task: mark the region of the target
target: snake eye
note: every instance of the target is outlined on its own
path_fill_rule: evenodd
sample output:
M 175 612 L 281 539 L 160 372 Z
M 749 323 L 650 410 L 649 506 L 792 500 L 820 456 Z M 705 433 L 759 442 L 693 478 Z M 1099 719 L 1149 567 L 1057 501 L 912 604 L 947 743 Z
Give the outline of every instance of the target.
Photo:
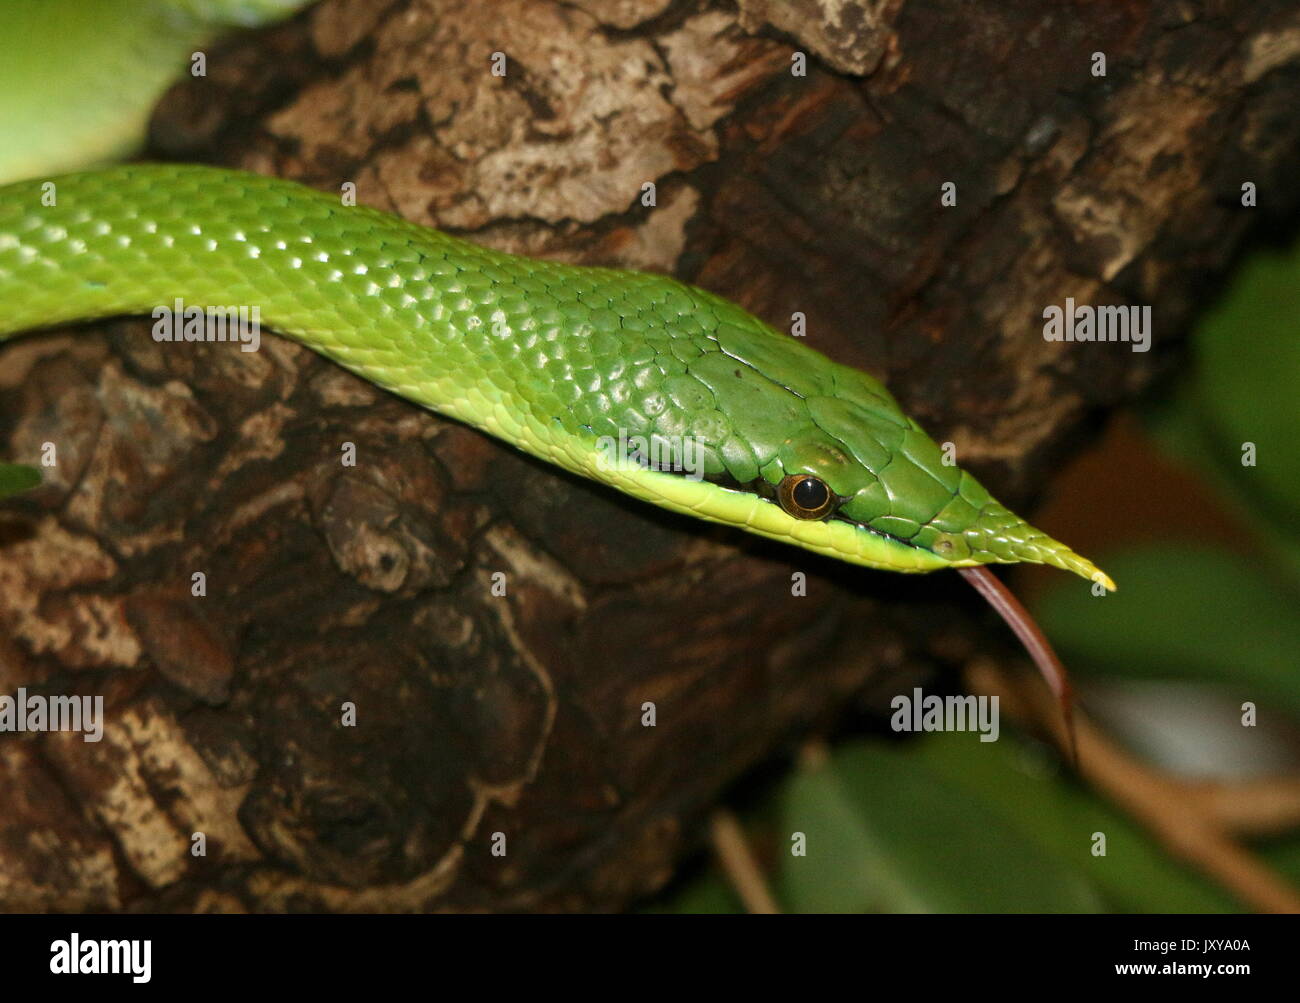
M 830 514 L 836 503 L 836 497 L 825 482 L 819 478 L 809 474 L 798 474 L 785 477 L 778 487 L 778 499 L 782 508 L 789 514 L 800 519 L 811 520 L 824 518 Z

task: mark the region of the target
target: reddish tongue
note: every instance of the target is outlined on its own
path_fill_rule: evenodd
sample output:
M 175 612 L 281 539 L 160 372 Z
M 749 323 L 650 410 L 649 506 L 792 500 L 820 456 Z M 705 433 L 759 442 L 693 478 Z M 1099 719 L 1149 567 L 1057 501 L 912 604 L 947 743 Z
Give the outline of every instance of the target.
M 984 566 L 957 569 L 986 600 L 1016 634 L 1060 704 L 1067 731 L 1071 760 L 1077 765 L 1077 753 L 1073 715 L 1073 695 L 1068 673 L 1034 619 L 1003 583 Z

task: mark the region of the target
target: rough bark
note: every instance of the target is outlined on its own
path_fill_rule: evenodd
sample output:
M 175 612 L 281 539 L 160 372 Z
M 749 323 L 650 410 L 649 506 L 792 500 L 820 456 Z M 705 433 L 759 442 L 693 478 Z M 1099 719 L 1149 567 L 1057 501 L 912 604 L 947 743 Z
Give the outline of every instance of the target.
M 533 462 L 482 436 L 386 396 L 308 352 L 273 338 L 254 356 L 201 345 L 166 351 L 131 321 L 20 340 L 0 353 L 0 433 L 10 458 L 59 447 L 50 483 L 0 516 L 0 692 L 104 693 L 110 721 L 99 745 L 71 735 L 0 736 L 0 904 L 10 909 L 615 909 L 661 885 L 698 837 L 701 813 L 746 769 L 857 708 L 881 708 L 903 677 L 957 662 L 1000 636 L 951 582 L 860 572 L 664 515 Z M 1008 503 L 1026 503 L 1107 409 L 1132 399 L 1179 358 L 1178 339 L 1201 296 L 1260 216 L 1295 211 L 1300 14 L 1285 0 L 1107 4 L 705 0 L 331 0 L 279 28 L 227 41 L 209 53 L 209 76 L 179 84 L 154 117 L 151 154 L 254 168 L 333 190 L 354 181 L 360 201 L 521 253 L 671 272 L 735 299 L 783 329 L 802 311 L 811 345 L 883 376 L 908 409 Z M 1043 307 L 1065 300 L 1153 305 L 1156 348 L 1048 344 L 1041 335 Z M 1240 206 L 1242 182 L 1257 184 L 1261 209 Z M 808 597 L 791 597 L 792 572 L 809 574 Z M 341 443 L 356 443 L 359 465 L 340 466 Z M 207 574 L 207 597 L 189 595 L 193 572 Z M 943 182 L 957 183 L 957 206 L 940 206 Z M 351 701 L 359 725 L 339 727 L 340 706 Z M 492 53 L 506 53 L 506 77 L 489 74 Z M 657 207 L 640 204 L 643 182 L 657 185 Z M 196 831 L 207 834 L 207 857 L 189 853 Z M 657 727 L 642 727 L 643 703 L 657 705 Z M 807 76 L 791 74 L 794 53 L 809 55 Z M 1106 53 L 1106 77 L 1092 76 L 1092 53 Z M 505 572 L 507 596 L 492 595 L 493 573 Z M 507 856 L 491 855 L 495 832 L 506 834 Z

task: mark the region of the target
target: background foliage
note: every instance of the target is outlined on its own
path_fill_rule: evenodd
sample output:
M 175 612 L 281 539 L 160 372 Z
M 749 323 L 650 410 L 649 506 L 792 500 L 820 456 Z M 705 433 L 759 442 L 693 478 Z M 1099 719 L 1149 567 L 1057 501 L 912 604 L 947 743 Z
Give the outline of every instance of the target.
M 1147 434 L 1167 461 L 1195 473 L 1201 488 L 1228 516 L 1233 531 L 1221 540 L 1173 528 L 1092 555 L 1120 584 L 1120 591 L 1099 601 L 1061 576 L 1038 598 L 1034 611 L 1087 694 L 1089 682 L 1124 688 L 1156 681 L 1194 689 L 1197 700 L 1236 709 L 1246 700 L 1283 733 L 1300 727 L 1300 539 L 1300 453 L 1296 423 L 1300 365 L 1300 245 L 1288 253 L 1265 251 L 1247 261 L 1192 335 L 1190 363 L 1172 387 L 1140 415 Z M 1004 727 L 1000 741 L 981 745 L 974 734 L 936 734 L 909 740 L 862 736 L 840 744 L 816 767 L 794 767 L 741 811 L 782 909 L 790 911 L 871 912 L 1222 912 L 1242 909 L 1227 893 L 1167 855 L 1139 825 L 1063 771 L 1054 753 Z M 682 912 L 738 911 L 741 906 L 714 864 L 699 867 L 651 908 Z M 1254 847 L 1279 872 L 1300 884 L 1300 834 Z M 1259 757 L 1260 728 L 1243 728 L 1235 749 L 1210 749 L 1236 761 Z M 1091 855 L 1089 835 L 1106 832 L 1107 856 Z M 790 833 L 806 834 L 807 856 L 790 854 Z M 1254 446 L 1255 465 L 1242 463 L 1247 443 Z M 1198 734 L 1182 734 L 1185 743 L 1206 745 Z M 1176 755 L 1162 766 L 1180 772 Z

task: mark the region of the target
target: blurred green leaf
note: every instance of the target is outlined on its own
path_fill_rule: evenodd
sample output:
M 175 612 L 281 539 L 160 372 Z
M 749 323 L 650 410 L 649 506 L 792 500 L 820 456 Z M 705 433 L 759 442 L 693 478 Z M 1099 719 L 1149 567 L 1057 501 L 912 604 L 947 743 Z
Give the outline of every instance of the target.
M 1283 580 L 1273 581 L 1244 558 L 1219 550 L 1170 543 L 1147 545 L 1110 554 L 1104 563 L 1121 587 L 1118 592 L 1100 598 L 1080 589 L 1053 589 L 1037 604 L 1036 616 L 1070 665 L 1110 675 L 1143 678 L 1198 679 L 1230 684 L 1234 690 L 1256 697 L 1267 693 L 1300 719 L 1300 599 Z
M 877 741 L 846 746 L 822 769 L 794 774 L 783 793 L 786 834 L 804 833 L 807 856 L 794 856 L 789 841 L 783 850 L 780 889 L 785 907 L 798 912 L 1099 912 L 1102 902 L 1086 880 L 1024 837 L 981 797 L 952 783 L 930 769 L 914 752 Z M 963 735 L 969 756 L 975 758 L 974 735 Z
M 1216 306 L 1203 316 L 1192 338 L 1194 367 L 1167 399 L 1146 406 L 1147 425 L 1164 448 L 1204 472 L 1249 528 L 1296 580 L 1300 580 L 1300 540 L 1292 530 L 1300 519 L 1300 437 L 1296 433 L 1296 387 L 1300 379 L 1300 243 L 1288 253 L 1261 252 L 1243 264 Z M 1254 444 L 1255 465 L 1243 465 L 1243 444 Z
M 1290 880 L 1293 885 L 1300 886 L 1300 834 L 1293 834 L 1267 841 L 1257 847 L 1258 854 L 1271 866 Z
M 1152 840 L 1148 833 L 1098 796 L 1055 773 L 1055 761 L 1007 734 L 973 756 L 963 735 L 935 733 L 919 744 L 918 754 L 937 774 L 988 801 L 1023 835 L 1066 866 L 1085 874 L 1102 892 L 1114 910 L 1138 913 L 1216 913 L 1240 910 L 1236 903 L 1216 886 L 1169 857 Z M 1092 856 L 1092 833 L 1106 834 L 1106 857 Z
M 30 466 L 0 463 L 0 499 L 34 488 L 40 484 L 41 478 L 39 470 Z
M 1203 317 L 1192 342 L 1196 358 L 1195 385 L 1218 464 L 1234 474 L 1289 526 L 1300 522 L 1300 439 L 1297 434 L 1297 389 L 1300 373 L 1300 246 L 1285 254 L 1259 253 L 1240 268 L 1223 300 Z M 1242 466 L 1242 445 L 1254 442 L 1258 452 L 1256 466 Z

